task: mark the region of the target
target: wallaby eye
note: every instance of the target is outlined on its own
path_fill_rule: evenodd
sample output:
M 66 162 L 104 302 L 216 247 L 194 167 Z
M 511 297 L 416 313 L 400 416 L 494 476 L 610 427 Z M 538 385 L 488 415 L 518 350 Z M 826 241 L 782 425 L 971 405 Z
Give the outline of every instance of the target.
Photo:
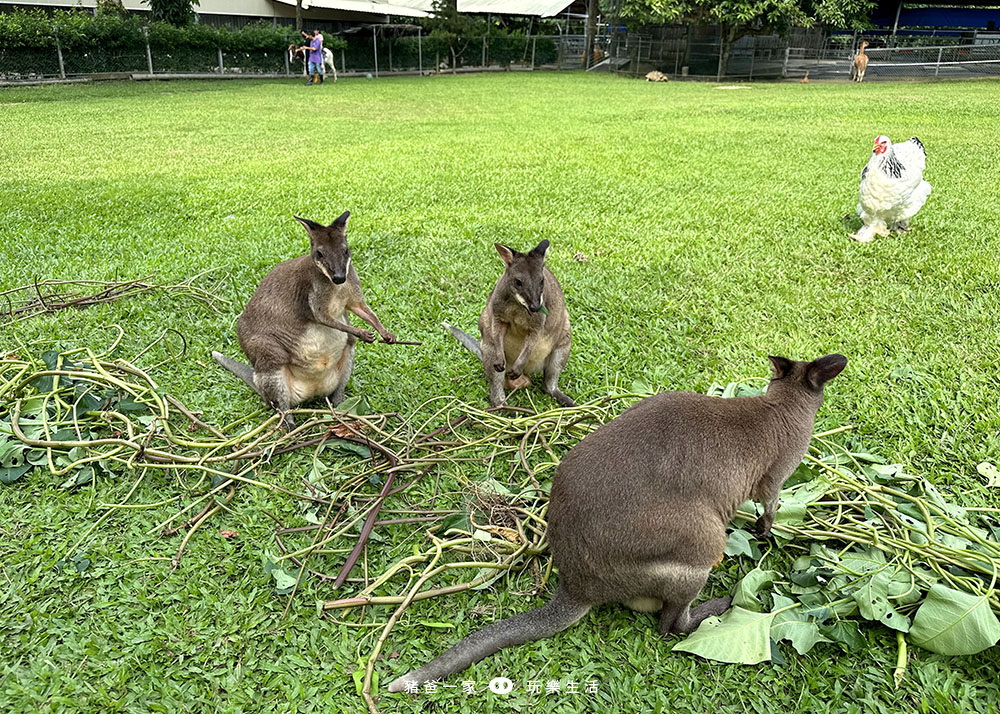
M 519 288 L 523 287 L 522 281 L 518 279 L 515 279 L 516 288 L 517 287 Z
M 321 260 L 323 259 L 323 252 L 320 250 L 316 250 L 315 257 L 316 255 L 316 259 Z
M 345 257 L 349 257 L 349 249 L 345 249 L 344 253 Z

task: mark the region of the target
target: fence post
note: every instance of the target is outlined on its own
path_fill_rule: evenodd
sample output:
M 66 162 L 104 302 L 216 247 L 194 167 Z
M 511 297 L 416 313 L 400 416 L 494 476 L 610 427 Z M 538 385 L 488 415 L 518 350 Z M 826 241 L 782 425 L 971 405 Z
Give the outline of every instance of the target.
M 374 67 L 374 72 L 375 78 L 378 78 L 378 68 L 377 45 L 376 31 L 376 27 L 373 23 L 372 27 L 373 37 Z
M 423 75 L 422 64 L 422 28 L 418 26 L 418 69 L 421 76 Z
M 218 56 L 218 60 L 219 72 L 220 74 L 224 73 L 223 54 L 221 48 L 217 49 Z
M 57 33 L 55 36 L 60 79 L 65 79 L 66 77 L 64 66 L 64 62 L 63 57 L 61 50 L 61 44 L 59 40 Z
M 535 68 L 535 61 L 537 42 L 537 37 L 534 37 L 532 43 L 531 64 L 531 69 L 534 70 Z
M 346 64 L 346 60 L 345 49 L 341 48 L 342 59 L 341 64 L 341 71 L 345 73 L 347 72 Z
M 784 57 L 782 72 L 782 78 L 787 78 L 788 71 L 788 67 L 790 55 L 790 47 L 786 47 Z
M 290 67 L 289 52 L 286 50 L 284 53 L 284 58 L 285 70 L 286 76 L 291 76 Z
M 752 36 L 751 53 L 751 60 L 749 74 L 749 80 L 752 81 L 754 64 L 756 52 L 756 36 Z
M 154 74 L 152 58 L 151 54 L 151 50 L 148 39 L 148 27 L 144 27 L 143 30 L 145 41 L 148 71 L 150 76 Z M 286 54 L 286 63 L 287 61 L 287 51 Z
M 481 65 L 484 69 L 486 67 L 487 49 L 487 39 L 485 34 L 482 39 L 482 61 Z
M 938 78 L 943 48 L 943 47 L 939 48 L 935 70 L 935 78 Z

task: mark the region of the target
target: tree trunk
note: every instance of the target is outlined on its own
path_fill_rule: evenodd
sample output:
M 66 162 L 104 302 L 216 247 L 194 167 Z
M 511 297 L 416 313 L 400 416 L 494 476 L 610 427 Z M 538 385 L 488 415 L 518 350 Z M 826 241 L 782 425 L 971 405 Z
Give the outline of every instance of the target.
M 599 12 L 599 0 L 589 0 L 588 5 L 586 30 L 585 31 L 585 46 L 582 61 L 582 65 L 584 69 L 588 69 L 591 65 L 596 31 L 596 26 L 597 16 Z
M 735 41 L 737 32 L 736 27 L 725 23 L 722 27 L 720 60 L 717 78 L 720 82 L 726 74 L 728 66 L 728 62 L 733 42 Z
M 302 0 L 296 0 L 295 21 L 295 25 L 296 33 L 301 33 L 302 29 L 303 20 L 302 15 Z

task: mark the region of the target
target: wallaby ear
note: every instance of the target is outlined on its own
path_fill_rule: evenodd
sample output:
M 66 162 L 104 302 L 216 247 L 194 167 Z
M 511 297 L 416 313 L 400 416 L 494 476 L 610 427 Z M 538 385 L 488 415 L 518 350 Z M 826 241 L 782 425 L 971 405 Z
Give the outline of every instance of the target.
M 509 266 L 514 261 L 514 252 L 511 248 L 499 243 L 495 243 L 494 245 L 504 263 Z
M 806 367 L 806 379 L 810 386 L 817 390 L 822 389 L 825 384 L 837 376 L 847 366 L 847 357 L 837 353 L 825 356 L 813 361 Z
M 321 230 L 326 227 L 309 219 L 302 218 L 298 216 L 292 216 L 305 227 L 307 231 L 311 233 L 315 231 Z
M 346 226 L 350 215 L 350 211 L 348 210 L 343 213 L 330 224 L 330 227 Z
M 774 379 L 779 379 L 784 377 L 792 371 L 793 362 L 786 358 L 778 356 L 768 356 L 769 359 L 774 369 Z
M 543 239 L 530 253 L 533 255 L 540 256 L 543 260 L 543 262 L 550 244 L 547 239 Z

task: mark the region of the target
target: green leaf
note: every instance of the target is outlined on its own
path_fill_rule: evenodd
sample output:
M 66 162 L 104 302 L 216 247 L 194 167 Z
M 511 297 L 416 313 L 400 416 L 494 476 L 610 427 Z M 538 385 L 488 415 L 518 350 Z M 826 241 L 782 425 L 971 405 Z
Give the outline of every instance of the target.
M 710 617 L 703 621 L 694 633 L 673 647 L 673 651 L 687 652 L 715 661 L 740 664 L 755 664 L 771 660 L 771 651 L 769 634 L 774 613 L 759 613 L 734 606 L 721 617 Z
M 822 635 L 818 625 L 815 621 L 807 620 L 787 620 L 780 623 L 773 624 L 771 628 L 771 636 L 777 641 L 786 640 L 790 641 L 794 649 L 801 655 L 808 653 L 818 642 L 827 642 L 831 641 Z
M 865 619 L 878 621 L 889 611 L 888 591 L 890 578 L 884 569 L 866 578 L 861 586 L 854 594 L 854 598 L 858 605 L 860 613 Z
M 977 469 L 978 473 L 986 478 L 988 486 L 1000 488 L 1000 470 L 993 464 L 989 462 L 983 462 L 977 465 Z
M 800 654 L 806 654 L 816 643 L 831 641 L 821 634 L 817 618 L 811 617 L 803 607 L 792 608 L 794 601 L 776 592 L 773 596 L 775 618 L 772 622 L 770 633 L 771 638 L 776 641 L 787 640 L 791 642 L 794 649 Z
M 74 473 L 72 473 L 59 487 L 65 489 L 70 489 L 91 483 L 93 481 L 95 472 L 92 464 L 87 464 L 77 469 Z
M 1000 622 L 991 610 L 988 598 L 952 589 L 936 583 L 930 590 L 925 601 L 917 611 L 910 633 L 910 639 L 916 645 L 933 652 L 948 655 L 969 655 L 976 654 L 996 644 L 1000 637 Z
M 349 454 L 355 455 L 367 460 L 372 458 L 372 452 L 368 447 L 354 442 L 341 439 L 332 439 L 327 442 L 327 445 Z
M 757 597 L 758 591 L 763 587 L 770 584 L 779 577 L 778 571 L 762 570 L 758 567 L 750 571 L 740 582 L 734 590 L 732 605 L 759 612 L 762 606 Z
M 369 407 L 366 400 L 363 395 L 358 395 L 346 399 L 336 406 L 336 410 L 352 416 L 359 416 L 368 412 Z
M 468 514 L 464 512 L 452 513 L 445 517 L 442 522 L 442 533 L 446 533 L 453 529 L 468 532 L 471 530 L 471 523 Z
M 455 629 L 455 624 L 451 623 L 420 620 L 419 619 L 418 623 L 426 627 L 438 629 Z
M 279 567 L 275 567 L 269 571 L 275 581 L 276 594 L 281 595 L 286 595 L 292 592 L 295 586 L 297 578 L 297 574 L 291 573 Z
M 503 484 L 493 478 L 488 477 L 483 479 L 475 481 L 473 485 L 479 491 L 501 496 L 510 496 L 514 495 L 512 491 Z
M 630 390 L 633 394 L 644 395 L 651 395 L 655 393 L 655 389 L 647 381 L 640 379 L 636 379 L 632 382 Z
M 842 645 L 846 652 L 859 651 L 867 648 L 867 642 L 855 623 L 844 620 L 839 620 L 831 624 L 820 628 L 820 632 L 831 641 Z
M 728 534 L 724 553 L 728 556 L 736 556 L 743 555 L 752 556 L 752 549 L 750 543 L 750 535 L 745 531 L 737 529 Z
M 544 304 L 541 304 L 538 311 L 544 315 L 548 315 L 549 313 L 548 309 L 547 308 Z

